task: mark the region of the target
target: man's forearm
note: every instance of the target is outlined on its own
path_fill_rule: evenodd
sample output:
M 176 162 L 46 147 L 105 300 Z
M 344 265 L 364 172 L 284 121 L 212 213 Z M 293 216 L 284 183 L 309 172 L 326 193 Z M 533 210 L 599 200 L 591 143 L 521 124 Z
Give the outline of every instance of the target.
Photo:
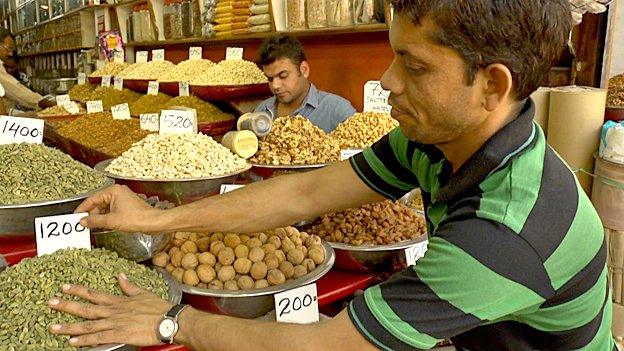
M 301 220 L 312 219 L 326 213 L 379 200 L 383 198 L 371 190 L 359 179 L 346 161 L 317 171 L 280 177 L 249 185 L 239 190 L 221 196 L 208 198 L 180 207 L 164 211 L 156 221 L 160 229 L 183 231 L 218 231 L 243 233 L 261 231 L 291 225 Z

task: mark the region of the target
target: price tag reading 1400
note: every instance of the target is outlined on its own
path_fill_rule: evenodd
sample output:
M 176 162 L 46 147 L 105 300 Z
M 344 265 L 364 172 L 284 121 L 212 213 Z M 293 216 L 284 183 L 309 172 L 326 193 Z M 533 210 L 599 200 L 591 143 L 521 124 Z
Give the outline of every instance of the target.
M 35 229 L 36 235 L 37 255 L 50 254 L 58 250 L 68 248 L 79 248 L 90 249 L 90 230 L 79 224 L 80 220 L 85 217 L 88 213 L 72 214 L 55 216 L 41 217 L 35 218 Z
M 160 134 L 186 134 L 197 133 L 197 126 L 195 114 L 191 111 L 183 110 L 162 110 L 160 118 Z
M 276 312 L 276 318 L 278 322 L 306 324 L 319 322 L 319 316 L 317 290 L 315 283 L 273 295 L 274 296 Z
M 21 143 L 35 143 L 39 144 L 43 142 L 44 119 L 36 119 L 5 116 L 0 116 L 0 144 Z

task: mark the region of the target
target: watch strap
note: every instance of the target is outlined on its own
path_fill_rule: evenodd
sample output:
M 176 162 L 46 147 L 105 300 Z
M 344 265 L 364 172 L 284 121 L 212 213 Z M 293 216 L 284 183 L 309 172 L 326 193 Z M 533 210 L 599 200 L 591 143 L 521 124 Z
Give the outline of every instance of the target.
M 178 304 L 174 306 L 165 314 L 165 317 L 173 318 L 173 319 L 177 320 L 178 316 L 187 306 L 187 304 Z

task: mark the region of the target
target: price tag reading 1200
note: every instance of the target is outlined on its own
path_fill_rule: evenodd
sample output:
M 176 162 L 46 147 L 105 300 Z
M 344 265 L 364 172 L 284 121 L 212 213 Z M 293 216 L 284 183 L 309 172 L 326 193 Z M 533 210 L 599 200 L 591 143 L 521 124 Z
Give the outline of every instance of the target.
M 81 219 L 88 215 L 87 213 L 72 214 L 55 216 L 41 217 L 35 218 L 35 226 L 37 253 L 38 256 L 53 253 L 58 250 L 68 248 L 82 248 L 90 250 L 91 245 L 90 240 L 90 230 L 84 227 L 79 223 Z
M 35 143 L 39 144 L 43 142 L 44 119 L 36 119 L 7 116 L 0 116 L 0 144 L 23 143 Z
M 132 119 L 131 118 L 130 111 L 128 103 L 122 103 L 124 104 L 115 105 L 111 107 L 111 110 L 113 119 L 124 120 Z
M 276 314 L 276 318 L 278 322 L 306 324 L 319 322 L 319 316 L 317 292 L 316 284 L 315 283 L 280 293 L 274 295 Z
M 181 110 L 162 110 L 160 118 L 160 134 L 184 134 L 197 133 L 197 126 L 195 114 L 191 111 Z

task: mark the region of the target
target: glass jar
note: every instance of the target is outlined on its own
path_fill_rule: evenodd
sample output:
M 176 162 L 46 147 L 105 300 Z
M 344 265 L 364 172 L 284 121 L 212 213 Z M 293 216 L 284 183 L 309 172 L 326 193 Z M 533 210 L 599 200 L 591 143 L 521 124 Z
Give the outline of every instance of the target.
M 165 0 L 163 8 L 163 13 L 164 35 L 166 40 L 177 39 L 183 38 L 182 7 L 181 5 L 182 1 L 180 0 Z
M 326 0 L 307 0 L 306 5 L 306 15 L 308 27 L 310 29 L 327 27 L 326 4 Z

